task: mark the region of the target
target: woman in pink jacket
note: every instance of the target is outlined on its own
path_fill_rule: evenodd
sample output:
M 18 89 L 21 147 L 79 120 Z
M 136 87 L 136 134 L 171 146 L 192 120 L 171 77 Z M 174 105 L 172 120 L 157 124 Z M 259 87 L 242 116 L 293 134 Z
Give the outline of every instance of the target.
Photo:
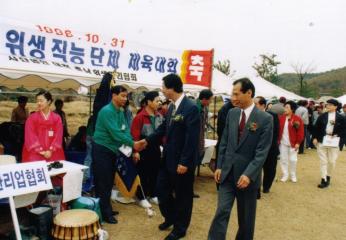
M 50 161 L 61 160 L 65 160 L 64 152 L 62 147 L 63 127 L 61 119 L 59 115 L 55 113 L 50 110 L 50 106 L 53 100 L 51 94 L 47 91 L 41 91 L 36 95 L 37 107 L 37 111 L 29 116 L 25 124 L 25 141 L 24 141 L 22 161 L 25 162 L 29 162 L 43 160 Z

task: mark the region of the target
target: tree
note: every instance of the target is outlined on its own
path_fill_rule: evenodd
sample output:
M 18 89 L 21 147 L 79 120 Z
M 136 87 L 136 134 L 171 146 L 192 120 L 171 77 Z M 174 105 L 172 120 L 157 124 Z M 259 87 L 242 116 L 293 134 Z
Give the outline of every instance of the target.
M 215 64 L 213 64 L 213 68 L 215 68 L 226 75 L 227 76 L 231 78 L 233 77 L 236 71 L 235 70 L 231 70 L 230 64 L 230 60 L 226 59 L 228 60 L 219 61 Z
M 258 75 L 264 79 L 269 81 L 275 84 L 277 84 L 278 80 L 278 75 L 277 68 L 279 64 L 281 64 L 282 63 L 274 59 L 278 56 L 274 54 L 270 55 L 261 54 L 260 57 L 261 58 L 260 63 L 256 63 L 252 66 L 256 71 Z
M 304 87 L 305 88 L 307 88 L 308 85 L 304 82 L 305 79 L 308 74 L 313 72 L 315 68 L 315 67 L 312 66 L 312 63 L 309 64 L 309 65 L 302 63 L 297 62 L 297 63 L 291 65 L 299 81 L 299 85 L 300 85 L 299 89 L 299 93 L 302 97 L 304 95 L 305 91 Z

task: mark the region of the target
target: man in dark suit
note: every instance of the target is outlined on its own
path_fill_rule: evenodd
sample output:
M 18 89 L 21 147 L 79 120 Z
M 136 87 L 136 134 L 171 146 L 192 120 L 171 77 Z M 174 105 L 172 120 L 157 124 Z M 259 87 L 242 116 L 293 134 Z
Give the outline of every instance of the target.
M 173 229 L 169 235 L 164 239 L 171 240 L 179 239 L 185 236 L 191 219 L 193 200 L 193 191 L 194 173 L 198 158 L 199 153 L 198 149 L 200 125 L 200 119 L 198 109 L 196 104 L 185 96 L 183 92 L 183 85 L 179 75 L 171 74 L 164 77 L 162 91 L 166 98 L 172 100 L 172 104 L 169 107 L 168 112 L 164 121 L 153 134 L 146 138 L 148 145 L 153 144 L 163 137 L 165 137 L 165 141 L 163 151 L 163 159 L 157 180 L 157 185 L 156 189 L 161 213 L 165 220 L 159 227 L 160 230 L 165 230 L 174 225 Z
M 273 136 L 271 146 L 266 160 L 263 166 L 263 193 L 269 193 L 271 187 L 276 174 L 277 163 L 277 159 L 279 154 L 279 147 L 278 143 L 279 133 L 279 119 L 277 114 L 270 111 L 266 111 L 272 116 L 273 120 Z M 261 96 L 257 96 L 254 101 L 257 108 L 262 111 L 265 111 L 266 107 L 266 100 L 265 98 Z M 260 194 L 260 187 L 259 189 L 257 198 L 259 199 L 261 195 Z
M 232 98 L 232 102 L 236 108 L 231 109 L 228 114 L 226 124 L 219 149 L 217 168 L 215 172 L 215 180 L 220 183 L 218 195 L 218 204 L 215 216 L 210 227 L 208 238 L 210 240 L 221 240 L 225 239 L 231 210 L 235 199 L 237 199 L 238 221 L 239 227 L 236 239 L 241 240 L 248 240 L 253 239 L 255 225 L 256 205 L 257 192 L 261 182 L 261 171 L 271 145 L 273 132 L 273 121 L 271 115 L 256 108 L 253 101 L 255 93 L 255 88 L 252 82 L 248 78 L 243 78 L 233 82 Z

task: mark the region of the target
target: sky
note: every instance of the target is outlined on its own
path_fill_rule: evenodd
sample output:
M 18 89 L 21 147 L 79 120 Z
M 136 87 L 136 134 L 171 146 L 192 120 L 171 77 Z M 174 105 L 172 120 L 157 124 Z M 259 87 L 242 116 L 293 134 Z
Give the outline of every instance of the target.
M 229 59 L 231 63 L 231 68 L 236 71 L 235 77 L 252 76 L 256 75 L 252 65 L 257 61 L 260 54 L 276 54 L 278 59 L 282 64 L 278 67 L 279 73 L 288 72 L 293 72 L 292 64 L 312 65 L 315 73 L 346 66 L 346 0 L 340 0 L 130 0 L 58 0 L 1 0 L 0 16 L 28 22 L 50 24 L 72 28 L 81 32 L 109 32 L 127 40 L 165 49 L 174 49 L 179 50 L 188 49 L 201 50 L 213 48 L 215 52 L 214 61 Z

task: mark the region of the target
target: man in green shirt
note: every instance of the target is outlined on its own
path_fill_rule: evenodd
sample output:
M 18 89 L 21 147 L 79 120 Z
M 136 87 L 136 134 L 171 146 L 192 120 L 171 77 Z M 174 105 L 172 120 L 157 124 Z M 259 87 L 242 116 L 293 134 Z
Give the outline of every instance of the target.
M 119 149 L 123 145 L 131 147 L 137 151 L 141 151 L 145 147 L 145 143 L 141 141 L 134 142 L 130 133 L 130 127 L 125 119 L 124 110 L 123 108 L 127 100 L 127 90 L 122 86 L 116 86 L 111 89 L 112 97 L 111 102 L 102 108 L 98 114 L 95 130 L 93 138 L 94 142 L 93 149 L 93 159 L 92 166 L 93 170 L 96 196 L 100 198 L 100 205 L 103 218 L 106 222 L 113 224 L 117 223 L 117 220 L 113 217 L 114 213 L 110 202 L 110 198 L 114 180 L 115 169 L 115 165 Z

